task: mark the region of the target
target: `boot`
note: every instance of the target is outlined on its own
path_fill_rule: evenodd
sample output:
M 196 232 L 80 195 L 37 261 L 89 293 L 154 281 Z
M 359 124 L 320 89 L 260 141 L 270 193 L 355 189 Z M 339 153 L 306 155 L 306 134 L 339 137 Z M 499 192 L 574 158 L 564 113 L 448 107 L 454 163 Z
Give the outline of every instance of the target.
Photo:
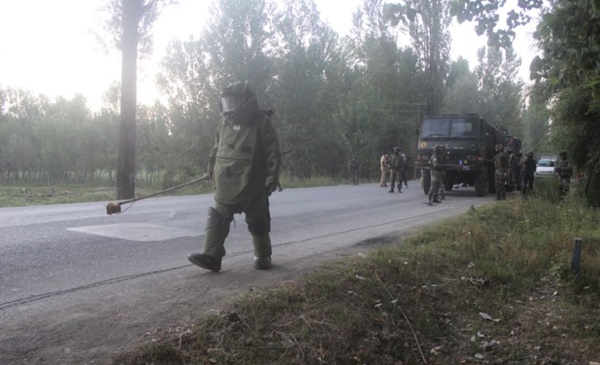
M 209 270 L 215 272 L 219 272 L 221 269 L 221 259 L 214 259 L 209 255 L 201 253 L 192 254 L 188 255 L 188 260 L 192 263 L 204 269 Z
M 272 266 L 271 260 L 271 256 L 259 257 L 255 256 L 254 259 L 254 265 L 257 270 L 267 270 L 271 268 Z
M 231 218 L 222 218 L 215 208 L 210 207 L 208 212 L 207 223 L 205 230 L 204 245 L 204 253 L 197 253 L 188 255 L 188 260 L 199 267 L 216 272 L 221 270 L 222 257 L 226 254 L 224 246 L 225 240 L 229 233 Z
M 265 270 L 270 269 L 272 265 L 271 262 L 272 247 L 270 237 L 268 233 L 267 234 L 255 235 L 252 236 L 254 249 L 254 267 L 259 270 Z

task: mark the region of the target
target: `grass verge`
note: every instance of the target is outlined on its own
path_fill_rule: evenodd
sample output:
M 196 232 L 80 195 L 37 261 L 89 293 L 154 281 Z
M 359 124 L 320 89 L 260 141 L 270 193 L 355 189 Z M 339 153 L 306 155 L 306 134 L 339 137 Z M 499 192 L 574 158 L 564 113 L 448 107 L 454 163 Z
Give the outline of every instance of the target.
M 8 207 L 55 204 L 73 203 L 82 202 L 115 201 L 116 189 L 114 186 L 109 187 L 105 186 L 59 185 L 50 186 L 38 185 L 27 185 L 23 186 L 9 185 L 0 185 L 0 207 Z M 290 188 L 324 186 L 343 184 L 349 184 L 347 179 L 321 177 L 306 179 L 290 179 L 283 176 L 281 184 L 283 188 Z M 169 195 L 190 195 L 210 193 L 214 190 L 211 182 L 200 182 L 200 183 L 169 193 Z M 163 187 L 155 186 L 136 186 L 136 197 L 143 197 L 155 193 L 164 189 Z M 184 184 L 181 182 L 174 185 Z
M 326 264 L 313 274 L 275 288 L 246 293 L 236 298 L 226 310 L 204 315 L 193 328 L 173 330 L 161 338 L 115 360 L 115 364 L 137 365 L 196 364 L 554 364 L 589 364 L 600 361 L 600 230 L 600 215 L 572 197 L 558 204 L 539 198 L 494 203 L 424 230 L 416 235 L 362 255 Z M 570 270 L 574 237 L 582 238 L 583 248 L 580 274 L 575 276 Z

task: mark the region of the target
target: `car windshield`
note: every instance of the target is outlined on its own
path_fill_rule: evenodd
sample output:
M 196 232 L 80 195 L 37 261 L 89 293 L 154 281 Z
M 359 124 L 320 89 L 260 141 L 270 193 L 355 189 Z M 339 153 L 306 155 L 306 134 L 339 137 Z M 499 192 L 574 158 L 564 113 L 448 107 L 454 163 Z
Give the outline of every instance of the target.
M 540 160 L 538 164 L 539 167 L 553 167 L 555 166 L 555 162 L 552 160 Z
M 477 119 L 469 119 L 462 117 L 455 118 L 451 117 L 444 118 L 426 119 L 423 124 L 421 135 L 422 138 L 439 138 L 476 136 L 478 131 L 477 126 Z

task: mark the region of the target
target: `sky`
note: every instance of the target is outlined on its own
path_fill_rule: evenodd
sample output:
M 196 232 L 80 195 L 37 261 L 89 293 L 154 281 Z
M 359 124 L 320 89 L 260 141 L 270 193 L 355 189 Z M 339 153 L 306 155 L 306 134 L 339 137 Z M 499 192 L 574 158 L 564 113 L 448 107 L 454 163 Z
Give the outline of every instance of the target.
M 100 108 L 102 96 L 112 83 L 120 81 L 121 63 L 120 55 L 114 50 L 108 52 L 99 45 L 93 33 L 104 22 L 103 13 L 98 10 L 106 1 L 99 0 L 0 0 L 0 86 L 25 89 L 35 94 L 44 94 L 53 99 L 60 96 L 70 99 L 77 93 L 84 95 L 92 109 Z M 209 0 L 179 0 L 179 4 L 165 9 L 153 27 L 154 53 L 152 57 L 138 62 L 138 100 L 142 103 L 151 103 L 160 96 L 154 85 L 154 77 L 159 63 L 165 52 L 168 42 L 174 39 L 186 40 L 193 34 L 198 34 L 208 16 Z M 351 26 L 352 13 L 361 0 L 344 0 L 344 6 L 333 0 L 315 0 L 322 16 L 339 34 L 347 34 Z M 471 24 L 466 23 L 452 28 L 452 59 L 456 60 L 460 54 L 469 61 L 472 69 L 476 64 L 476 53 L 478 48 L 485 45 L 485 38 L 476 36 Z M 518 35 L 516 48 L 523 61 L 521 76 L 526 79 L 528 66 L 532 58 L 529 45 L 530 41 L 526 35 Z

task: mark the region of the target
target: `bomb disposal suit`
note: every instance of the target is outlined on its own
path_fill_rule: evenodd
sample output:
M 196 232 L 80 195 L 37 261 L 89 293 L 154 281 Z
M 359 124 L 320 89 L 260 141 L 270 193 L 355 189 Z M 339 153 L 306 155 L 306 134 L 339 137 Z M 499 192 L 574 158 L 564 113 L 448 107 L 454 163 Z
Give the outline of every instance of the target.
M 244 212 L 248 229 L 252 236 L 255 257 L 254 264 L 257 269 L 268 269 L 271 265 L 271 256 L 269 196 L 279 185 L 279 174 L 281 159 L 278 138 L 268 113 L 259 109 L 255 92 L 247 80 L 230 84 L 223 92 L 221 98 L 221 109 L 223 117 L 217 128 L 215 144 L 209 157 L 208 172 L 215 185 L 215 207 L 209 208 L 204 245 L 204 253 L 188 255 L 188 259 L 193 263 L 203 268 L 214 271 L 220 271 L 222 257 L 226 254 L 224 243 L 229 233 L 230 225 L 234 214 Z

